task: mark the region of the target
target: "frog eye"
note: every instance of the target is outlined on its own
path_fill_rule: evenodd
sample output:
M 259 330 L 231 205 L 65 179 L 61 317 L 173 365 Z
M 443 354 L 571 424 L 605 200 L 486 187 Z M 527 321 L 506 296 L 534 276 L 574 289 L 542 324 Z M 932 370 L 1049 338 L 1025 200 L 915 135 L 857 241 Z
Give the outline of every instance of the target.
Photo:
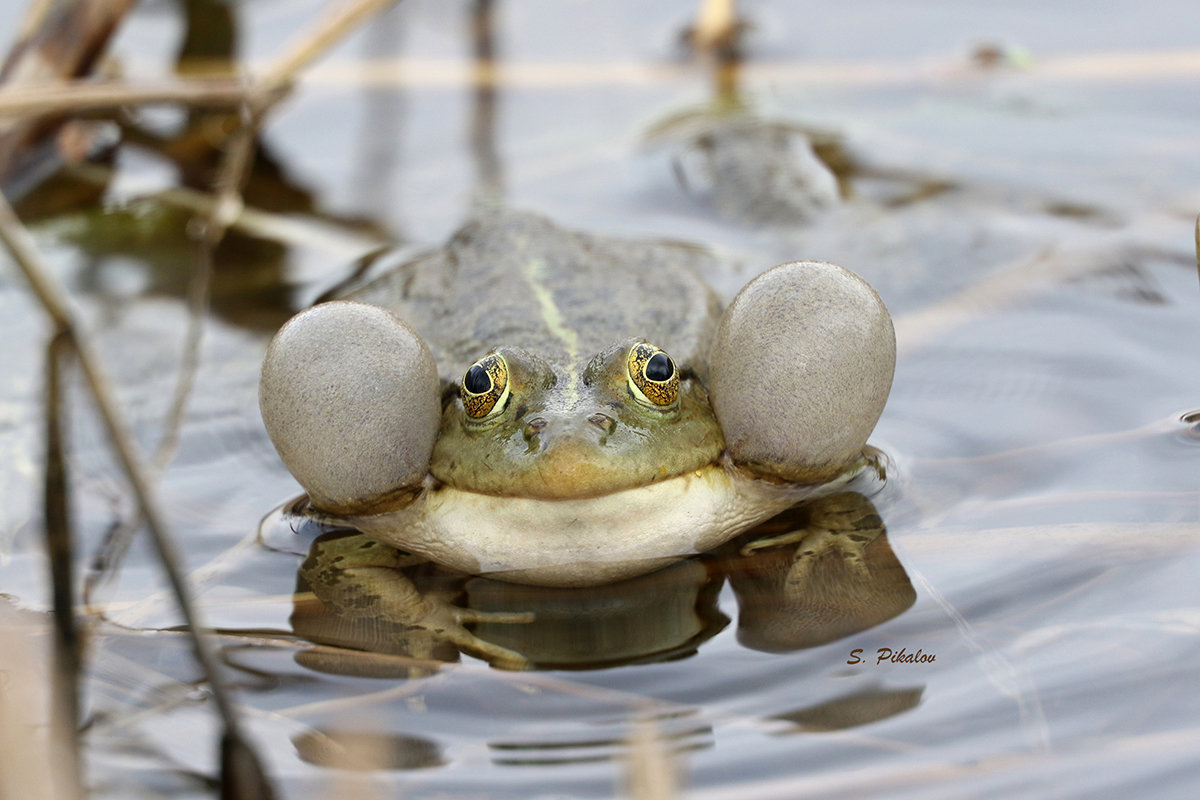
M 631 346 L 627 359 L 628 380 L 631 390 L 636 398 L 653 406 L 662 407 L 670 406 L 676 402 L 679 392 L 679 375 L 675 364 L 666 352 L 649 343 L 639 343 Z
M 466 371 L 461 383 L 460 394 L 466 414 L 472 419 L 484 419 L 503 409 L 509 395 L 508 380 L 508 364 L 502 355 L 493 353 L 481 358 Z

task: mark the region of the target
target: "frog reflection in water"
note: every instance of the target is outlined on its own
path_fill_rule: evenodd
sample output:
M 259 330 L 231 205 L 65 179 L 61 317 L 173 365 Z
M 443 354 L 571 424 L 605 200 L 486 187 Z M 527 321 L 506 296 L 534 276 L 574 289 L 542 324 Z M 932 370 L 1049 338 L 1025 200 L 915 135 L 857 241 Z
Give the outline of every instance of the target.
M 411 678 L 425 673 L 426 666 L 386 656 L 455 661 L 458 647 L 502 666 L 576 670 L 672 660 L 690 655 L 730 622 L 718 600 L 727 581 L 738 606 L 737 640 L 750 649 L 779 653 L 819 646 L 870 628 L 902 613 L 916 600 L 912 585 L 888 543 L 884 526 L 870 499 L 851 489 L 799 504 L 713 552 L 678 562 L 655 572 L 613 584 L 579 589 L 530 586 L 457 574 L 409 559 L 363 534 L 304 523 L 297 527 L 302 534 L 319 533 L 299 574 L 291 624 L 299 637 L 339 649 L 316 648 L 296 654 L 299 662 L 320 672 Z M 410 579 L 421 598 L 463 604 L 477 620 L 469 629 L 476 639 L 448 641 L 443 632 L 416 628 L 405 621 L 411 614 L 395 614 L 396 593 L 380 594 L 389 584 L 362 585 L 338 579 L 337 558 L 350 554 L 361 562 L 363 551 L 374 551 L 381 565 Z M 286 514 L 263 529 L 266 536 L 285 549 L 296 542 Z M 852 484 L 871 483 L 867 474 Z M 314 590 L 327 600 L 314 603 Z
M 896 350 L 890 317 L 875 291 L 849 271 L 824 262 L 795 262 L 775 267 L 751 281 L 725 310 L 694 270 L 711 257 L 685 245 L 630 243 L 566 231 L 534 214 L 497 210 L 466 225 L 442 251 L 405 263 L 339 301 L 318 305 L 294 317 L 273 339 L 263 365 L 259 402 L 267 429 L 286 466 L 308 492 L 310 517 L 357 529 L 387 547 L 340 553 L 312 583 L 321 599 L 347 607 L 382 601 L 396 617 L 470 647 L 478 645 L 461 624 L 472 616 L 442 600 L 419 596 L 400 572 L 392 547 L 461 572 L 529 584 L 578 588 L 621 581 L 714 548 L 806 498 L 834 490 L 869 465 L 867 441 L 890 391 Z

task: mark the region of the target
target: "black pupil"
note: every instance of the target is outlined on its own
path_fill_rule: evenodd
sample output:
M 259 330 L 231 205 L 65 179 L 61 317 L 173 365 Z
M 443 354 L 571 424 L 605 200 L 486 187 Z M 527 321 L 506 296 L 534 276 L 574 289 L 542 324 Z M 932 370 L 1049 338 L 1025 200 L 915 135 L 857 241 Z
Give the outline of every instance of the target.
M 481 366 L 477 364 L 469 369 L 464 378 L 463 385 L 466 390 L 474 394 L 480 394 L 491 390 L 492 381 L 487 371 Z
M 645 374 L 647 378 L 652 381 L 660 382 L 668 380 L 672 375 L 674 371 L 674 367 L 670 357 L 664 353 L 660 352 L 654 355 L 648 362 L 645 368 Z

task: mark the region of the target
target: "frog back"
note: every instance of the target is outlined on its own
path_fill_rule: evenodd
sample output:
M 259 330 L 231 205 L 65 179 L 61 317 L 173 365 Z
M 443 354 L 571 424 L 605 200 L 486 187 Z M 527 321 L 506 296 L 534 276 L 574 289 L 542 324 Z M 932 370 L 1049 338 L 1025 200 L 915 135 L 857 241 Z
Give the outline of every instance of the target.
M 521 347 L 564 369 L 577 369 L 596 354 L 622 340 L 637 336 L 653 342 L 703 378 L 707 370 L 706 357 L 721 309 L 719 301 L 695 270 L 714 257 L 701 249 L 673 243 L 648 243 L 606 238 L 565 230 L 534 213 L 496 210 L 479 217 L 459 230 L 446 246 L 399 265 L 348 295 L 352 299 L 385 307 L 412 325 L 431 347 L 443 380 L 456 381 L 474 361 L 497 345 Z

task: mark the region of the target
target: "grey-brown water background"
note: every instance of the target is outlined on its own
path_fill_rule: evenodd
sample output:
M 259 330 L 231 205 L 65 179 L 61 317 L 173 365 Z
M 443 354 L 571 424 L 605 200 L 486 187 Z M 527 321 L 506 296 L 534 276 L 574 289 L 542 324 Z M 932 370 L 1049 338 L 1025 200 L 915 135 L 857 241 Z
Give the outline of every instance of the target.
M 406 756 L 364 778 L 383 794 L 410 797 L 604 797 L 619 793 L 632 719 L 649 716 L 678 755 L 689 797 L 806 797 L 841 791 L 888 797 L 1192 797 L 1200 783 L 1200 508 L 1196 477 L 1200 435 L 1185 415 L 1200 407 L 1200 301 L 1192 234 L 1200 199 L 1200 8 L 1188 3 L 1069 2 L 988 7 L 951 3 L 745 3 L 753 24 L 739 95 L 759 116 L 839 133 L 862 167 L 843 206 L 801 225 L 759 227 L 724 215 L 677 183 L 671 146 L 647 147 L 646 132 L 713 99 L 709 72 L 681 58 L 674 39 L 695 10 L 686 3 L 525 2 L 496 5 L 497 79 L 484 155 L 472 137 L 481 115 L 466 4 L 406 1 L 350 39 L 308 74 L 264 136 L 291 188 L 256 202 L 299 219 L 309 236 L 299 243 L 225 249 L 178 452 L 158 483 L 210 623 L 223 631 L 222 645 L 252 733 L 286 797 L 323 797 L 341 778 L 311 752 L 314 734 L 353 734 Z M 891 545 L 917 591 L 916 604 L 894 620 L 835 642 L 781 654 L 744 647 L 731 623 L 683 659 L 578 672 L 500 673 L 464 655 L 460 667 L 412 681 L 329 674 L 299 663 L 290 620 L 298 556 L 256 542 L 259 520 L 298 491 L 262 432 L 255 399 L 257 370 L 268 336 L 288 316 L 345 276 L 365 230 L 416 246 L 436 246 L 467 217 L 475 191 L 492 182 L 508 202 L 592 233 L 698 241 L 728 257 L 729 271 L 707 276 L 725 299 L 762 268 L 799 257 L 832 260 L 859 272 L 877 288 L 896 318 L 900 354 L 893 393 L 873 439 L 895 462 L 887 487 L 876 499 Z M 187 321 L 183 296 L 188 260 L 179 220 L 147 197 L 178 182 L 163 161 L 123 148 L 116 181 L 96 207 L 44 219 L 34 228 L 117 380 L 120 399 L 146 449 L 158 444 L 180 366 Z M 88 776 L 98 796 L 209 796 L 215 727 L 173 611 L 142 541 L 103 592 L 86 687 Z M 0 395 L 0 590 L 28 609 L 45 609 L 48 594 L 40 549 L 41 376 L 47 327 L 14 270 L 0 271 L 3 391 Z M 77 390 L 71 428 L 76 528 L 87 551 L 134 512 L 101 433 Z M 184 23 L 174 3 L 145 3 L 122 29 L 111 50 L 126 77 L 169 75 Z M 322 10 L 320 2 L 230 3 L 243 59 L 261 65 Z M 874 663 L 878 647 L 937 654 L 932 664 Z M 145 128 L 172 131 L 182 114 L 157 109 L 142 118 Z M 732 587 L 716 598 L 721 613 L 739 618 Z M 875 711 L 833 724 L 829 707 Z M 980 45 L 1002 45 L 1001 64 L 986 66 Z

